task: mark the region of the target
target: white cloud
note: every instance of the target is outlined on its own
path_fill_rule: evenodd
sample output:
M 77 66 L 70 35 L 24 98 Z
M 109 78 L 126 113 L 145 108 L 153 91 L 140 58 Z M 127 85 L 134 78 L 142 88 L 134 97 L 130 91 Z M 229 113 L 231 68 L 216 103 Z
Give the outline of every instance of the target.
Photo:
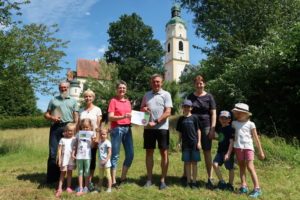
M 90 14 L 89 10 L 100 0 L 32 0 L 30 4 L 24 6 L 22 10 L 23 14 L 27 18 L 30 23 L 40 23 L 51 24 L 58 23 L 64 20 L 68 24 L 73 23 L 77 20 L 85 15 Z
M 86 12 L 86 13 L 84 14 L 88 16 L 92 14 L 90 12 Z
M 104 54 L 107 49 L 106 45 L 102 45 L 97 51 L 102 55 Z

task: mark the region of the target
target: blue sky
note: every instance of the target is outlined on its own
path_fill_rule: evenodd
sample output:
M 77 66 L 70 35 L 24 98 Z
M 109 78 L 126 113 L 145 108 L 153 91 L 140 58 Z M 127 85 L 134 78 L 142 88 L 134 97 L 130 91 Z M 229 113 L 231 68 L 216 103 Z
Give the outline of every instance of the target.
M 67 49 L 65 49 L 67 56 L 63 58 L 63 61 L 67 61 L 69 64 L 62 63 L 63 69 L 62 74 L 66 74 L 66 68 L 76 69 L 76 61 L 78 58 L 93 59 L 102 57 L 108 45 L 108 36 L 107 32 L 110 22 L 117 21 L 122 14 L 130 14 L 134 12 L 141 16 L 145 24 L 152 27 L 154 34 L 154 38 L 159 40 L 163 44 L 166 38 L 165 31 L 165 25 L 171 17 L 171 8 L 174 2 L 173 0 L 31 0 L 30 4 L 23 6 L 22 11 L 23 12 L 22 19 L 25 23 L 42 23 L 50 25 L 55 23 L 59 25 L 60 31 L 56 36 L 64 40 L 70 41 Z M 188 29 L 188 35 L 190 43 L 190 60 L 191 64 L 196 64 L 205 57 L 200 51 L 192 48 L 192 45 L 204 45 L 205 41 L 195 36 L 195 30 L 192 21 L 193 16 L 184 9 L 181 13 L 182 18 L 186 21 Z M 51 97 L 37 94 L 38 100 L 38 107 L 44 112 Z

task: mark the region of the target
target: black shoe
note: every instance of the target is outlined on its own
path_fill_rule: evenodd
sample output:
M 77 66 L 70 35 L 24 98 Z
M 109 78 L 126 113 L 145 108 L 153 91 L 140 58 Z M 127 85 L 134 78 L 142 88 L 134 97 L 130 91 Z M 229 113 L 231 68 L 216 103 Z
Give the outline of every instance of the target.
M 112 188 L 117 189 L 119 189 L 119 187 L 117 183 L 113 183 L 115 184 L 112 184 Z
M 218 187 L 217 185 L 218 189 L 223 190 L 225 190 L 227 187 L 227 185 L 223 179 L 222 181 L 219 181 L 218 183 Z
M 212 179 L 208 179 L 208 182 L 206 184 L 206 188 L 212 190 L 214 189 L 214 186 L 211 180 Z
M 233 192 L 234 190 L 234 188 L 232 184 L 228 183 L 226 185 L 226 190 Z
M 121 178 L 118 182 L 118 186 L 120 186 L 128 183 L 127 179 L 121 180 Z
M 197 189 L 198 187 L 196 183 L 189 183 L 189 187 L 192 189 Z

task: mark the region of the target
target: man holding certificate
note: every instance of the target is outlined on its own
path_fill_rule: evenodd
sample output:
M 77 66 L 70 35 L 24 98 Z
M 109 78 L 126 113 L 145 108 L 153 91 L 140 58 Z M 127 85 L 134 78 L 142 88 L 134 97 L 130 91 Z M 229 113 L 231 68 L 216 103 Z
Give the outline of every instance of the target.
M 59 85 L 59 89 L 60 95 L 54 97 L 49 103 L 47 110 L 44 115 L 46 119 L 52 122 L 50 130 L 49 145 L 49 154 L 47 168 L 47 183 L 53 183 L 58 181 L 60 174 L 60 170 L 56 162 L 57 150 L 60 139 L 63 137 L 63 132 L 65 127 L 67 123 L 72 122 L 77 124 L 78 120 L 78 108 L 77 101 L 73 98 L 69 96 L 69 82 L 61 82 Z
M 165 180 L 167 174 L 169 161 L 168 157 L 169 139 L 169 125 L 168 118 L 171 114 L 171 108 L 173 107 L 170 93 L 162 89 L 163 78 L 160 74 L 155 74 L 151 76 L 151 86 L 152 90 L 147 92 L 144 96 L 142 102 L 141 107 L 141 111 L 148 112 L 150 115 L 150 120 L 148 124 L 144 129 L 144 149 L 146 149 L 146 159 L 147 177 L 147 181 L 144 187 L 150 187 L 152 184 L 152 173 L 154 164 L 153 159 L 154 150 L 156 147 L 156 141 L 157 141 L 161 156 L 161 168 L 162 172 L 160 180 L 160 184 L 159 189 L 161 190 L 167 187 Z

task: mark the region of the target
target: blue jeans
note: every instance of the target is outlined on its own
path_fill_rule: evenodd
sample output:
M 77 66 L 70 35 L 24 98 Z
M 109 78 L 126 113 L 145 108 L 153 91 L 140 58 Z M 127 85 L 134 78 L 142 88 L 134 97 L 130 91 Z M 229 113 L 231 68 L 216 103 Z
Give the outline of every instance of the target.
M 123 165 L 124 167 L 125 165 L 128 169 L 131 166 L 134 156 L 133 142 L 132 133 L 130 126 L 123 126 L 125 127 L 120 126 L 118 127 L 113 128 L 110 137 L 111 137 L 112 149 L 112 154 L 111 159 L 112 169 L 116 169 L 118 163 L 120 151 L 121 142 L 122 143 L 125 151 L 125 159 Z

